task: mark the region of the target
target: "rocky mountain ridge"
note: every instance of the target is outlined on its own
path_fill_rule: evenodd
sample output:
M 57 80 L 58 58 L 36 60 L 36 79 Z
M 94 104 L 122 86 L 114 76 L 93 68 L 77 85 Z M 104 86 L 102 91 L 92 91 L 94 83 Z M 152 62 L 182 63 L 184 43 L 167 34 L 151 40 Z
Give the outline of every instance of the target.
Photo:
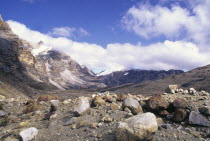
M 165 90 L 165 89 L 168 85 L 169 84 L 175 84 L 183 88 L 188 88 L 192 87 L 197 89 L 200 90 L 204 90 L 208 92 L 210 92 L 210 65 L 208 65 L 206 66 L 200 67 L 193 70 L 176 75 L 169 76 L 159 79 L 155 81 L 147 81 L 140 83 L 135 84 L 123 85 L 103 90 L 105 91 L 107 90 L 112 91 L 117 93 L 121 93 L 142 94 L 148 94 L 146 95 L 158 94 Z
M 182 73 L 185 71 L 177 70 L 167 70 L 169 71 L 162 70 L 158 71 L 152 70 L 146 70 L 134 69 L 130 69 L 132 70 L 119 71 L 113 72 L 107 75 L 101 76 L 102 81 L 108 86 L 117 86 L 130 83 L 137 84 L 135 83 L 140 83 L 145 81 L 152 80 L 152 81 L 157 80 L 163 78 L 167 76 L 173 75 L 177 75 Z

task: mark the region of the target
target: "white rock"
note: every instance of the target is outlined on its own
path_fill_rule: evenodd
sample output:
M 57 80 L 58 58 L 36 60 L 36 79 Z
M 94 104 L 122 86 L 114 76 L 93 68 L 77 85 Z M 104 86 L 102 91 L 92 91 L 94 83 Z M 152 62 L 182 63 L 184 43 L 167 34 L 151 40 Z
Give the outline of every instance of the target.
M 22 137 L 23 141 L 30 141 L 35 138 L 35 137 L 38 133 L 38 129 L 37 129 L 33 127 L 26 129 L 22 131 L 21 131 L 19 135 Z
M 205 91 L 201 91 L 203 97 L 204 96 L 209 96 L 209 93 Z
M 175 94 L 178 90 L 178 86 L 176 85 L 169 85 L 168 88 L 166 88 L 165 92 L 168 93 L 170 93 Z
M 189 91 L 189 93 L 193 95 L 196 94 L 196 90 L 194 88 L 190 88 Z
M 183 92 L 184 90 L 183 89 L 179 89 L 179 92 Z
M 184 90 L 183 92 L 184 94 L 188 94 L 189 93 L 188 90 Z
M 53 106 L 58 107 L 60 102 L 59 100 L 50 100 L 50 102 L 51 102 Z
M 157 122 L 156 117 L 153 113 L 147 112 L 149 113 L 140 114 L 127 119 L 125 122 L 120 122 L 118 127 L 116 131 L 116 133 L 117 141 L 131 141 L 148 140 L 152 140 L 154 133 L 158 130 L 158 126 Z
M 93 98 L 94 98 L 98 95 L 94 94 L 90 96 L 92 97 Z
M 0 117 L 3 117 L 7 115 L 7 113 L 1 110 L 0 111 Z
M 90 106 L 89 99 L 86 97 L 81 97 L 76 100 L 78 101 L 76 101 L 74 106 L 73 109 L 76 114 L 81 115 L 90 108 Z
M 65 105 L 70 103 L 72 100 L 70 99 L 66 99 L 68 100 L 64 100 L 63 103 L 64 105 L 65 103 Z
M 210 121 L 198 112 L 194 111 L 193 110 L 190 114 L 189 119 L 190 124 L 201 125 L 202 126 L 206 126 L 210 127 Z
M 9 98 L 8 97 L 7 102 L 12 102 L 16 100 L 13 98 Z
M 5 96 L 0 95 L 0 101 L 4 101 L 5 100 Z
M 210 100 L 206 100 L 205 103 L 206 106 L 210 106 Z

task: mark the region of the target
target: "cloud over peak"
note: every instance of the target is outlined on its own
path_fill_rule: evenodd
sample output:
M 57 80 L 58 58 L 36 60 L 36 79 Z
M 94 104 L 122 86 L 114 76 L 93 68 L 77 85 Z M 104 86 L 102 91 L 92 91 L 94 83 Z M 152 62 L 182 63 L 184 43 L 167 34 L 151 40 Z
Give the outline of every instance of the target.
M 70 37 L 77 38 L 79 36 L 88 36 L 89 34 L 86 30 L 82 28 L 66 27 L 56 27 L 54 28 L 47 34 L 54 37 Z
M 35 50 L 35 55 L 44 50 L 44 49 L 53 49 L 58 50 L 64 52 L 69 55 L 80 64 L 86 66 L 96 72 L 99 72 L 103 70 L 117 71 L 125 69 L 130 69 L 134 68 L 143 69 L 164 70 L 173 69 L 181 69 L 188 70 L 199 66 L 206 65 L 210 62 L 210 52 L 202 52 L 196 44 L 190 42 L 182 41 L 177 41 L 175 42 L 166 40 L 165 42 L 161 43 L 156 43 L 146 46 L 142 46 L 140 43 L 136 45 L 128 43 L 122 44 L 119 43 L 109 44 L 104 48 L 99 45 L 80 42 L 76 42 L 67 38 L 61 37 L 57 38 L 32 30 L 28 28 L 23 24 L 13 21 L 8 21 L 14 33 L 20 36 L 20 38 L 24 39 L 32 43 L 36 44 L 41 41 L 45 42 L 42 47 Z

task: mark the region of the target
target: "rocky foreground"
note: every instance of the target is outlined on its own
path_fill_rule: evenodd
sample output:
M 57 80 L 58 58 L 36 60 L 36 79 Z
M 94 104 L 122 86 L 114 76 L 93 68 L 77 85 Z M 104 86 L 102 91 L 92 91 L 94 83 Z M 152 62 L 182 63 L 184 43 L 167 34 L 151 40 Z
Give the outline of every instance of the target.
M 94 94 L 90 97 L 80 97 L 76 99 L 71 99 L 61 100 L 58 96 L 50 95 L 44 95 L 40 96 L 35 99 L 27 99 L 7 98 L 0 95 L 0 140 L 5 141 L 20 141 L 18 140 L 28 141 L 32 140 L 39 141 L 95 141 L 99 140 L 110 141 L 140 141 L 138 140 L 171 141 L 181 140 L 190 141 L 206 141 L 210 140 L 210 94 L 204 91 L 197 91 L 191 87 L 189 90 L 178 89 L 176 85 L 170 85 L 166 90 L 167 93 L 153 96 L 114 94 L 107 92 L 103 94 Z

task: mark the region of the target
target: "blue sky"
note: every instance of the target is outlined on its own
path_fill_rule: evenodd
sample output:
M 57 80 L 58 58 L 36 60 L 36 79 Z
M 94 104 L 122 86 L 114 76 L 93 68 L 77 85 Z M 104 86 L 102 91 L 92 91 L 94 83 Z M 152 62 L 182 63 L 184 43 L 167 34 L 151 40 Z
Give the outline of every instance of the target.
M 17 0 L 1 0 L 1 7 L 0 12 L 5 20 L 11 19 L 23 23 L 33 30 L 37 30 L 43 33 L 47 33 L 54 27 L 62 27 L 66 26 L 78 28 L 84 28 L 89 34 L 89 36 L 85 36 L 74 38 L 74 40 L 87 42 L 92 43 L 96 43 L 100 45 L 104 46 L 109 43 L 116 43 L 114 42 L 124 43 L 128 42 L 135 43 L 142 39 L 134 34 L 128 32 L 122 28 L 120 22 L 121 18 L 127 11 L 130 7 L 138 3 L 134 0 L 133 1 L 129 0 L 35 0 L 31 1 Z
M 70 55 L 71 57 L 82 65 L 84 65 L 97 72 L 104 70 L 117 71 L 117 70 L 137 68 L 138 69 L 146 69 L 161 70 L 176 69 L 189 70 L 201 66 L 206 65 L 210 63 L 210 49 L 209 45 L 210 31 L 210 0 L 157 0 L 108 0 L 1 0 L 0 14 L 2 14 L 4 20 L 8 22 L 12 29 L 19 37 L 32 43 L 36 44 L 40 41 L 44 41 L 44 45 L 34 51 L 36 54 L 48 49 L 54 49 L 62 51 Z

